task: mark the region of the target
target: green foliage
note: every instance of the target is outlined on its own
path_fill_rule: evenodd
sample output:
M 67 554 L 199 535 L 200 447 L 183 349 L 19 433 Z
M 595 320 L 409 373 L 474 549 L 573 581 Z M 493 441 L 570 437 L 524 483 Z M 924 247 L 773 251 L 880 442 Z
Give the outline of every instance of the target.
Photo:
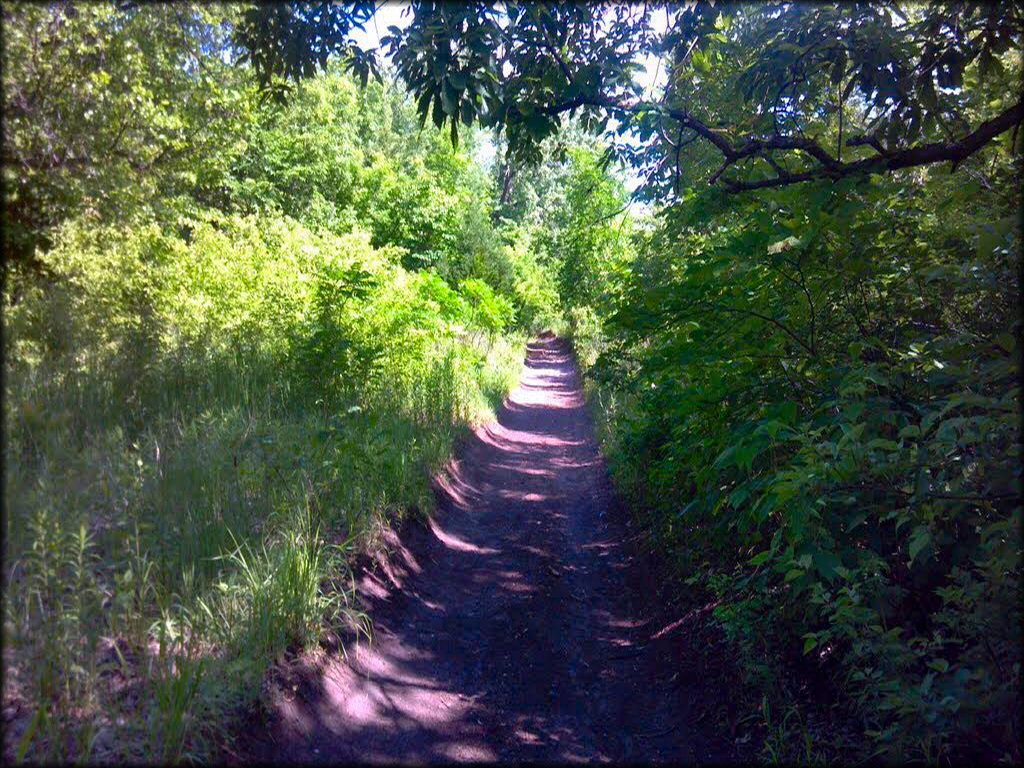
M 354 29 L 363 29 L 374 13 L 373 3 L 360 2 L 341 5 L 326 5 L 317 7 L 256 5 L 245 9 L 235 29 L 235 39 L 246 51 L 245 57 L 252 64 L 262 85 L 281 98 L 288 87 L 280 80 L 313 75 L 316 65 L 324 66 L 331 54 L 344 53 L 347 66 L 365 85 L 371 72 L 377 76 L 375 60 L 362 54 L 358 48 L 349 44 L 348 37 Z M 307 34 L 310 24 L 320 26 L 319 33 L 314 36 Z
M 468 312 L 470 325 L 478 327 L 490 336 L 500 333 L 511 323 L 514 312 L 511 302 L 503 297 L 495 294 L 488 284 L 478 279 L 472 278 L 461 282 L 461 292 L 466 298 L 469 308 Z
M 174 5 L 122 11 L 109 4 L 57 5 L 18 4 L 4 7 L 3 83 L 5 118 L 3 163 L 5 252 L 15 261 L 31 261 L 34 247 L 46 244 L 52 228 L 76 213 L 93 211 L 115 218 L 128 218 L 143 206 L 164 207 L 182 194 L 214 195 L 223 184 L 228 167 L 244 145 L 240 131 L 254 104 L 255 90 L 240 73 L 212 52 L 223 47 L 232 12 L 200 5 Z
M 954 166 L 1024 120 L 1018 87 L 1024 16 L 1011 4 L 933 0 L 927 3 L 821 5 L 774 2 L 751 5 L 719 3 L 608 5 L 599 14 L 573 4 L 483 2 L 471 4 L 411 3 L 405 29 L 390 27 L 381 42 L 415 100 L 420 121 L 448 127 L 454 144 L 461 124 L 500 128 L 507 135 L 512 157 L 538 159 L 545 141 L 559 132 L 564 116 L 576 117 L 586 129 L 610 137 L 636 131 L 642 143 L 628 142 L 618 150 L 644 167 L 649 180 L 669 181 L 674 195 L 684 168 L 731 190 L 749 190 L 887 171 L 948 161 Z M 377 52 L 363 49 L 346 34 L 354 21 L 373 12 L 360 7 L 313 14 L 299 8 L 249 13 L 262 18 L 258 33 L 241 40 L 266 85 L 276 72 L 299 79 L 323 66 L 330 49 L 343 53 L 348 64 L 367 73 Z M 652 99 L 636 77 L 641 60 L 659 54 L 668 76 L 663 96 Z
M 551 238 L 549 250 L 558 256 L 558 279 L 561 296 L 567 307 L 597 304 L 607 289 L 610 275 L 621 262 L 630 258 L 630 219 L 622 214 L 626 206 L 625 195 L 621 182 L 608 174 L 599 154 L 595 150 L 579 148 L 571 152 L 569 159 L 571 172 L 566 182 L 563 205 L 557 206 L 545 221 Z
M 1008 158 L 996 158 L 995 175 L 974 164 L 969 181 L 942 175 L 778 192 L 769 198 L 734 202 L 706 192 L 668 210 L 625 273 L 622 292 L 598 342 L 606 349 L 591 370 L 605 443 L 617 478 L 643 509 L 650 534 L 677 558 L 684 573 L 718 602 L 715 615 L 745 666 L 753 688 L 779 692 L 797 667 L 830 683 L 835 706 L 856 718 L 877 749 L 894 759 L 1013 756 L 1019 742 L 1016 719 L 1005 715 L 1018 706 L 1020 554 L 1019 233 L 1012 221 L 1016 198 L 996 191 L 1015 172 Z
M 546 266 L 540 259 L 538 252 L 543 246 L 542 240 L 549 231 L 545 225 L 533 226 L 518 226 L 510 231 L 511 243 L 502 247 L 500 263 L 508 266 L 502 279 L 493 282 L 511 298 L 514 306 L 516 320 L 522 328 L 538 331 L 558 325 L 560 321 L 560 299 L 557 287 L 557 277 L 550 261 Z
M 256 695 L 267 664 L 332 632 L 370 633 L 348 582 L 351 554 L 376 543 L 378 529 L 432 503 L 428 477 L 447 457 L 458 431 L 497 407 L 516 378 L 523 332 L 564 327 L 573 337 L 612 472 L 651 539 L 673 558 L 697 596 L 716 601 L 714 617 L 744 668 L 768 759 L 1020 759 L 1020 308 L 1019 156 L 1021 15 L 1015 6 L 937 1 L 913 7 L 701 4 L 665 9 L 665 33 L 654 33 L 656 8 L 414 3 L 409 25 L 381 40 L 411 98 L 384 81 L 377 59 L 350 40 L 373 16 L 372 6 L 4 5 L 4 30 L 4 293 L 5 697 L 18 695 L 31 713 L 4 749 L 19 760 L 207 758 L 224 714 Z M 631 161 L 656 214 L 638 221 L 609 159 Z M 857 729 L 849 744 L 818 740 L 808 698 Z M 663 54 L 668 87 L 649 102 L 634 75 L 647 53 Z M 500 127 L 495 174 L 472 159 L 483 138 L 474 125 Z M 693 184 L 721 180 L 727 189 L 784 188 L 741 198 Z M 605 146 L 586 133 L 638 138 Z M 951 159 L 954 175 L 927 165 Z
M 91 700 L 100 708 L 102 687 L 84 671 L 96 666 L 96 644 L 80 645 L 79 638 L 106 636 L 122 639 L 143 656 L 153 639 L 154 610 L 190 627 L 185 636 L 219 650 L 195 677 L 230 678 L 239 695 L 254 695 L 263 666 L 283 650 L 316 641 L 325 615 L 355 621 L 343 560 L 330 556 L 329 540 L 345 542 L 348 552 L 371 544 L 378 525 L 393 522 L 408 507 L 430 508 L 429 476 L 446 458 L 459 424 L 486 414 L 513 384 L 517 345 L 501 339 L 511 320 L 511 302 L 480 281 L 471 281 L 463 297 L 432 273 L 409 273 L 397 263 L 398 251 L 373 249 L 368 232 L 315 232 L 288 218 L 207 212 L 171 227 L 151 220 L 130 230 L 83 221 L 68 222 L 42 259 L 56 280 L 48 285 L 26 275 L 12 282 L 7 302 L 6 493 L 8 561 L 15 567 L 8 606 L 12 641 L 42 659 L 34 695 L 41 708 L 52 707 L 58 689 L 69 710 Z M 196 708 L 208 706 L 212 681 L 196 688 L 177 674 L 165 686 L 159 753 L 174 757 L 195 746 Z M 77 739 L 53 731 L 30 754 L 78 755 Z M 492 340 L 487 351 L 462 338 L 463 328 L 481 328 Z M 63 709 L 51 709 L 45 722 L 57 729 Z
M 525 326 L 536 328 L 560 326 L 568 320 L 568 331 L 576 333 L 575 316 L 592 306 L 601 304 L 615 285 L 613 277 L 633 256 L 633 219 L 629 216 L 627 197 L 621 179 L 615 174 L 600 146 L 577 129 L 559 141 L 551 140 L 541 146 L 546 164 L 508 170 L 507 200 L 501 211 L 514 222 L 513 243 L 506 251 L 510 263 L 505 278 L 495 276 L 491 283 L 506 289 L 517 301 Z
M 434 503 L 429 478 L 446 461 L 458 433 L 497 407 L 518 377 L 522 332 L 558 303 L 554 288 L 515 232 L 491 223 L 491 181 L 472 159 L 473 135 L 457 150 L 442 135 L 417 129 L 414 108 L 398 91 L 376 83 L 363 90 L 334 68 L 292 90 L 286 102 L 262 101 L 251 70 L 226 63 L 235 10 L 203 7 L 5 6 L 5 105 L 17 105 L 5 132 L 6 221 L 15 225 L 23 257 L 6 271 L 4 288 L 5 664 L 18 684 L 4 687 L 33 714 L 4 744 L 8 756 L 42 760 L 201 759 L 212 754 L 228 714 L 258 695 L 267 665 L 332 633 L 347 637 L 371 632 L 353 599 L 349 565 L 355 553 L 380 544 L 380 529 Z

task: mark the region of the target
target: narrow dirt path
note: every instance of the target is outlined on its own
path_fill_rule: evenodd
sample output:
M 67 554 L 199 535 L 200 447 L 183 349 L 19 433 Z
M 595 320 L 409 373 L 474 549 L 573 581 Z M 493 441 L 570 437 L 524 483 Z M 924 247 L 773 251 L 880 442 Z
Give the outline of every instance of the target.
M 476 431 L 460 448 L 446 475 L 438 479 L 439 510 L 429 526 L 404 537 L 391 563 L 365 574 L 359 587 L 375 626 L 375 643 L 348 649 L 347 661 L 328 655 L 296 674 L 285 687 L 287 695 L 272 697 L 271 725 L 252 750 L 254 758 L 271 761 L 609 761 L 698 761 L 712 758 L 692 720 L 686 689 L 672 683 L 680 669 L 651 639 L 654 630 L 642 617 L 650 599 L 626 575 L 631 561 L 620 543 L 627 534 L 611 513 L 609 482 L 582 397 L 579 375 L 567 344 L 548 336 L 529 345 L 523 378 L 493 423 Z

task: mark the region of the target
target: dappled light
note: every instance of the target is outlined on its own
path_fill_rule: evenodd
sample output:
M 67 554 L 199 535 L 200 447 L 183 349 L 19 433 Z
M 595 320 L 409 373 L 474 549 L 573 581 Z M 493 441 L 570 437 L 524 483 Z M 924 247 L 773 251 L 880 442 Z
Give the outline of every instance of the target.
M 530 345 L 522 379 L 492 423 L 476 430 L 434 482 L 440 507 L 425 526 L 397 545 L 392 561 L 424 563 L 422 572 L 409 568 L 384 585 L 369 571 L 359 587 L 375 618 L 375 638 L 316 669 L 303 669 L 297 695 L 277 706 L 275 740 L 259 757 L 302 761 L 363 759 L 392 761 L 499 760 L 621 760 L 685 754 L 695 742 L 684 701 L 657 696 L 643 664 L 646 620 L 630 612 L 623 600 L 629 589 L 620 574 L 628 558 L 603 519 L 610 494 L 581 399 L 579 377 L 565 342 L 550 338 Z M 655 745 L 642 741 L 656 719 L 672 725 L 670 737 Z
M 2 2 L 2 452 L 3 764 L 519 761 L 1022 764 L 1022 663 L 1021 260 L 1024 5 L 976 0 L 804 3 L 244 2 Z

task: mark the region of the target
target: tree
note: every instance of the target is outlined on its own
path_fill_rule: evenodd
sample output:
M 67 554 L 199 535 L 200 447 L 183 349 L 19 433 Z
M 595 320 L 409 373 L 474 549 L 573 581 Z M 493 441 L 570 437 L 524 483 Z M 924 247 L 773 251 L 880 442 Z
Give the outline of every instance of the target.
M 558 130 L 565 116 L 576 116 L 588 129 L 612 134 L 635 128 L 645 143 L 640 149 L 619 148 L 622 155 L 644 167 L 652 183 L 678 185 L 683 172 L 683 149 L 694 148 L 689 164 L 706 181 L 737 191 L 896 170 L 947 161 L 956 165 L 1023 121 L 1024 105 L 1016 95 L 1024 17 L 1014 5 L 935 0 L 925 6 L 767 3 L 752 7 L 710 4 L 581 7 L 575 5 L 413 2 L 411 23 L 404 29 L 392 28 L 382 41 L 416 100 L 421 119 L 448 126 L 455 141 L 460 123 L 501 127 L 517 157 L 536 158 L 539 142 Z M 333 50 L 345 54 L 354 68 L 367 71 L 374 54 L 355 47 L 334 18 L 292 9 L 288 21 L 254 34 L 243 26 L 237 39 L 255 47 L 249 56 L 267 82 L 274 73 L 301 77 Z M 660 101 L 645 100 L 635 76 L 641 56 L 658 52 L 669 60 L 668 85 Z M 738 97 L 717 110 L 704 97 L 728 92 Z M 285 40 L 317 39 L 315 47 L 281 50 Z M 666 31 L 657 32 L 653 15 L 665 11 Z
M 173 197 L 184 192 L 201 191 L 203 195 L 216 194 L 237 148 L 230 136 L 246 113 L 247 95 L 239 82 L 240 73 L 211 52 L 225 49 L 232 18 L 222 10 L 186 5 L 118 9 L 112 5 L 21 4 L 3 6 L 3 81 L 5 122 L 2 161 L 5 188 L 4 247 L 13 261 L 32 261 L 34 248 L 45 244 L 52 227 L 69 215 L 85 210 L 119 216 L 141 200 Z

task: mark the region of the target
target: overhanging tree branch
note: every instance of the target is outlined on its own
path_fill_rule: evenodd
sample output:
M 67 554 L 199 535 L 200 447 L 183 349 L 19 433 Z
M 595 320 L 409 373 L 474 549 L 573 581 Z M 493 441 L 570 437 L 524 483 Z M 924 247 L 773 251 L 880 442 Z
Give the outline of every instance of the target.
M 848 147 L 871 146 L 877 153 L 870 157 L 847 162 L 840 161 L 814 139 L 803 137 L 778 135 L 765 138 L 751 138 L 738 145 L 721 132 L 712 129 L 688 111 L 651 102 L 625 103 L 609 97 L 579 95 L 570 100 L 537 109 L 543 114 L 555 116 L 585 107 L 599 108 L 625 115 L 632 115 L 644 112 L 655 112 L 675 121 L 715 147 L 723 156 L 722 166 L 709 179 L 710 184 L 721 182 L 729 192 L 739 192 L 787 185 L 828 178 L 835 180 L 848 176 L 907 168 L 949 161 L 956 166 L 1004 132 L 1024 122 L 1024 102 L 1019 102 L 999 115 L 982 123 L 973 131 L 957 140 L 930 143 L 895 151 L 888 150 L 873 136 L 852 137 L 845 142 Z M 757 158 L 765 159 L 776 172 L 775 176 L 750 182 L 722 176 L 730 167 L 742 161 Z M 813 159 L 817 165 L 799 172 L 787 172 L 771 157 L 774 152 L 800 152 Z
M 749 182 L 723 178 L 723 183 L 730 192 L 736 192 L 781 186 L 824 178 L 836 179 L 848 176 L 883 171 L 890 171 L 948 161 L 955 167 L 1001 134 L 1024 121 L 1024 102 L 1019 102 L 1013 107 L 983 123 L 972 132 L 958 140 L 932 143 L 897 151 L 887 151 L 875 137 L 854 137 L 846 141 L 847 146 L 871 146 L 878 153 L 871 157 L 845 163 L 837 162 L 829 155 L 812 141 L 807 145 L 792 148 L 803 149 L 819 160 L 820 166 L 798 173 L 776 172 L 777 176 Z

